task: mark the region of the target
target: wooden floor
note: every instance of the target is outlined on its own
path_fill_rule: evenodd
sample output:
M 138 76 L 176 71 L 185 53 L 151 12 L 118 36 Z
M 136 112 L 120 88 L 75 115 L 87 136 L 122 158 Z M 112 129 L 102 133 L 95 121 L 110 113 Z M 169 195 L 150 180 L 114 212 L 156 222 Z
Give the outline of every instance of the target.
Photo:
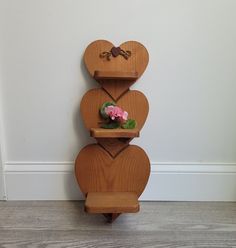
M 106 223 L 103 215 L 90 215 L 83 212 L 83 202 L 46 202 L 0 202 L 0 248 L 10 248 L 19 247 L 24 248 L 33 247 L 48 248 L 67 247 L 74 248 L 76 247 L 85 248 L 99 247 L 103 248 L 110 247 L 129 248 L 140 247 L 208 247 L 236 247 L 236 203 L 210 203 L 188 202 L 145 202 L 141 203 L 141 211 L 136 214 L 126 214 L 122 215 L 112 224 Z

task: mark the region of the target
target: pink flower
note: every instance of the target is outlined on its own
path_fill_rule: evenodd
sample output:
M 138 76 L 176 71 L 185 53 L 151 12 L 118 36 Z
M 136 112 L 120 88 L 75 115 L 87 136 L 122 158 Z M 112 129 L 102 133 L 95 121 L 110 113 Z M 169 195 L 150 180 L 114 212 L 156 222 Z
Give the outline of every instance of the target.
M 128 117 L 128 113 L 127 112 L 122 110 L 120 107 L 111 105 L 105 108 L 105 113 L 113 120 L 114 120 L 122 122 L 126 121 Z
M 124 121 L 127 121 L 128 117 L 128 112 L 124 111 L 123 112 L 123 116 L 122 117 Z

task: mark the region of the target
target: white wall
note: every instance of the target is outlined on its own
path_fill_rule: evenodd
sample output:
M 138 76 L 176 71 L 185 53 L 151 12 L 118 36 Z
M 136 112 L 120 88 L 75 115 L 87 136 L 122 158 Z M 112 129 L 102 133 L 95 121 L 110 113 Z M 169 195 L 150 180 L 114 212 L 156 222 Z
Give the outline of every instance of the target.
M 117 45 L 126 40 L 138 40 L 146 46 L 150 54 L 150 63 L 145 73 L 134 87 L 144 92 L 150 101 L 150 114 L 140 138 L 135 142 L 147 151 L 155 171 L 161 170 L 166 173 L 166 163 L 179 173 L 183 168 L 183 173 L 189 172 L 188 180 L 193 174 L 197 181 L 192 185 L 193 191 L 199 181 L 197 175 L 203 172 L 206 164 L 210 177 L 205 180 L 215 182 L 208 186 L 213 190 L 218 180 L 213 174 L 218 167 L 224 182 L 233 182 L 226 188 L 220 188 L 218 199 L 224 199 L 224 191 L 230 190 L 231 195 L 236 199 L 236 187 L 233 183 L 235 179 L 236 165 L 236 100 L 235 96 L 236 90 L 236 51 L 235 47 L 236 41 L 236 0 L 128 0 L 113 1 L 109 0 L 49 0 L 0 0 L 0 70 L 2 81 L 1 85 L 3 113 L 2 112 L 6 163 L 6 180 L 9 199 L 28 198 L 24 193 L 34 176 L 40 182 L 49 174 L 55 176 L 55 187 L 65 181 L 65 173 L 74 184 L 71 164 L 81 147 L 90 142 L 79 115 L 79 103 L 83 94 L 89 89 L 98 85 L 88 76 L 81 60 L 85 47 L 92 41 L 98 39 L 108 39 Z M 159 178 L 152 181 L 150 192 L 160 190 L 159 195 L 165 195 L 166 187 L 174 181 L 163 180 L 163 185 L 158 185 Z M 22 190 L 14 185 L 18 179 L 20 185 L 27 184 Z M 179 189 L 189 188 L 191 193 L 190 183 L 186 181 L 186 185 Z M 180 179 L 176 174 L 177 186 Z M 67 197 L 67 192 L 63 192 L 63 197 Z M 72 193 L 73 197 L 77 198 L 77 193 Z M 38 193 L 30 191 L 31 196 Z M 171 187 L 171 193 L 177 187 Z M 175 173 L 170 169 L 170 174 Z M 36 190 L 41 191 L 39 186 Z

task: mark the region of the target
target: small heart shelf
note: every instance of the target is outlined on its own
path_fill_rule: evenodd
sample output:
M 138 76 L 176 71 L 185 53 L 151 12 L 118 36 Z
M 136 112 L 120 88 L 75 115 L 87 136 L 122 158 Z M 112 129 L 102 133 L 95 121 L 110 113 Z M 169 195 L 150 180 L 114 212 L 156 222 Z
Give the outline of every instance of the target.
M 149 108 L 147 99 L 143 93 L 136 90 L 130 90 L 130 86 L 136 82 L 145 70 L 148 63 L 148 53 L 145 47 L 140 43 L 136 41 L 127 41 L 116 48 L 111 42 L 104 40 L 98 40 L 91 43 L 86 49 L 84 55 L 84 59 L 85 65 L 90 75 L 99 83 L 101 87 L 89 90 L 82 98 L 80 106 L 81 115 L 86 127 L 90 133 L 90 136 L 95 138 L 97 143 L 88 145 L 81 150 L 78 155 L 75 162 L 75 174 L 79 185 L 86 198 L 85 205 L 85 211 L 89 213 L 101 213 L 107 218 L 108 222 L 113 222 L 121 213 L 134 213 L 139 211 L 139 206 L 138 199 L 144 190 L 149 178 L 150 172 L 150 162 L 144 150 L 137 146 L 128 144 L 133 138 L 138 137 L 147 117 Z M 100 128 L 101 117 L 99 113 L 99 109 L 103 103 L 112 101 L 129 113 L 129 118 L 136 120 L 137 124 L 135 129 L 108 129 Z

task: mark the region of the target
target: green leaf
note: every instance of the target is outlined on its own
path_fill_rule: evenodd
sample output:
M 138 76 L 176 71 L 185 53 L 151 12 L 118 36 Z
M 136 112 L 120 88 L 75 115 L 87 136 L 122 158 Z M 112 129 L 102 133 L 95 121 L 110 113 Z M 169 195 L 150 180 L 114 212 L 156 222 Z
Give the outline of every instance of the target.
M 105 112 L 105 108 L 112 105 L 112 106 L 116 106 L 116 104 L 112 102 L 104 102 L 100 109 L 100 114 L 103 119 L 108 119 L 109 118 L 107 114 Z
M 136 126 L 136 121 L 132 119 L 128 119 L 121 127 L 124 129 L 134 129 Z
M 108 122 L 110 123 L 105 123 L 101 124 L 101 128 L 110 129 L 115 129 L 119 127 L 120 127 L 120 123 L 118 122 Z

